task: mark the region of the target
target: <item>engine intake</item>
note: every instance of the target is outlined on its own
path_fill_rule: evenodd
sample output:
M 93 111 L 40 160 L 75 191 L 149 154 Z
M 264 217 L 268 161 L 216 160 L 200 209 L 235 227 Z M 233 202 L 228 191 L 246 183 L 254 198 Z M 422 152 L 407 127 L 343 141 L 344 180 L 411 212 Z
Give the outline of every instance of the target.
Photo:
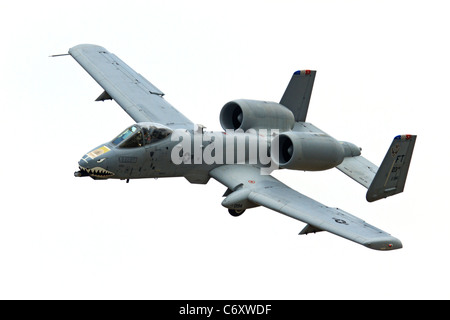
M 224 130 L 231 129 L 235 130 L 240 129 L 245 131 L 249 129 L 277 129 L 281 132 L 287 131 L 292 129 L 295 123 L 294 116 L 290 110 L 282 105 L 274 102 L 259 101 L 253 100 L 234 100 L 225 104 L 220 113 L 220 121 L 221 125 Z
M 333 168 L 342 163 L 346 153 L 342 144 L 333 138 L 325 134 L 297 132 L 287 132 L 279 135 L 272 140 L 271 153 L 272 160 L 281 168 L 310 171 L 318 171 Z

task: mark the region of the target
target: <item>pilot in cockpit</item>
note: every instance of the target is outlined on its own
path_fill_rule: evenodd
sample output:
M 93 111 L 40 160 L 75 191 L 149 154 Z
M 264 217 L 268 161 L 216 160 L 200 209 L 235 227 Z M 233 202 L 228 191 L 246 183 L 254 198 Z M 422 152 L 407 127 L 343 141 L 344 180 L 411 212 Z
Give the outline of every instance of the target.
M 151 137 L 150 130 L 148 128 L 144 127 L 142 129 L 144 145 L 149 145 L 151 142 Z

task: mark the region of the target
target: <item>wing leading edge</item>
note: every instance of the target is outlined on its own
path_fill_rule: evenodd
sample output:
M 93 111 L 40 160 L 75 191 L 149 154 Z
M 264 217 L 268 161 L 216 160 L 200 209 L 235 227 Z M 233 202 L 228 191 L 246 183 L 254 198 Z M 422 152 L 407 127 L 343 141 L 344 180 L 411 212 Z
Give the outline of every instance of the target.
M 224 165 L 211 171 L 210 175 L 215 179 L 229 188 L 233 192 L 239 192 L 247 195 L 247 199 L 254 204 L 263 206 L 308 224 L 299 234 L 307 234 L 311 232 L 326 231 L 376 250 L 390 250 L 402 248 L 402 243 L 398 239 L 383 231 L 348 213 L 340 209 L 326 206 L 290 188 L 273 177 L 268 175 L 260 175 L 260 169 L 247 165 Z M 246 192 L 242 192 L 243 189 L 249 190 Z
M 164 93 L 142 76 L 136 72 L 116 56 L 100 46 L 88 44 L 83 44 L 74 47 L 69 50 L 69 54 L 88 72 L 105 91 L 98 97 L 96 101 L 103 101 L 109 99 L 113 99 L 137 122 L 156 122 L 167 126 L 174 129 L 181 128 L 193 128 L 194 124 L 165 100 L 163 97 Z

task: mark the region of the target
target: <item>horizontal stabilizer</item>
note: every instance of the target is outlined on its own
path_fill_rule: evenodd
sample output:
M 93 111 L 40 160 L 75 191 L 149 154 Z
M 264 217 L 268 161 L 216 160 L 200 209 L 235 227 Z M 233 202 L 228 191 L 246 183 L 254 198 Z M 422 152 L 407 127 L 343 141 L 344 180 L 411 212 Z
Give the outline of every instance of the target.
M 305 122 L 307 114 L 311 96 L 316 73 L 316 71 L 310 70 L 303 70 L 301 71 L 296 71 L 293 75 L 290 81 L 280 102 L 284 106 L 288 108 L 293 114 L 296 122 Z
M 353 157 L 349 157 L 345 158 L 341 164 L 336 167 L 345 174 L 368 189 L 370 186 L 377 172 L 378 167 L 368 160 L 362 156 L 357 156 Z
M 395 137 L 385 157 L 372 182 L 367 192 L 366 197 L 367 201 L 371 202 L 403 192 L 409 168 L 416 139 L 416 135 L 400 135 Z

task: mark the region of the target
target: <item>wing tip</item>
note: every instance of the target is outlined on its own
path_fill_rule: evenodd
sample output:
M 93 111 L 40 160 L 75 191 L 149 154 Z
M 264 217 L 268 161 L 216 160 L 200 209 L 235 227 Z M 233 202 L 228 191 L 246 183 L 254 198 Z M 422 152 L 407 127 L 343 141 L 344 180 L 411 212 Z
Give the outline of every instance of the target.
M 72 55 L 73 56 L 77 54 L 77 52 L 79 52 L 85 50 L 92 50 L 100 52 L 109 52 L 103 47 L 98 45 L 92 44 L 78 44 L 80 45 L 75 45 L 75 46 L 69 49 L 68 54 Z
M 403 247 L 402 242 L 398 239 L 394 237 L 388 236 L 390 237 L 384 237 L 374 241 L 370 241 L 365 243 L 363 243 L 363 245 L 371 249 L 382 251 L 388 251 L 393 250 L 400 249 Z

